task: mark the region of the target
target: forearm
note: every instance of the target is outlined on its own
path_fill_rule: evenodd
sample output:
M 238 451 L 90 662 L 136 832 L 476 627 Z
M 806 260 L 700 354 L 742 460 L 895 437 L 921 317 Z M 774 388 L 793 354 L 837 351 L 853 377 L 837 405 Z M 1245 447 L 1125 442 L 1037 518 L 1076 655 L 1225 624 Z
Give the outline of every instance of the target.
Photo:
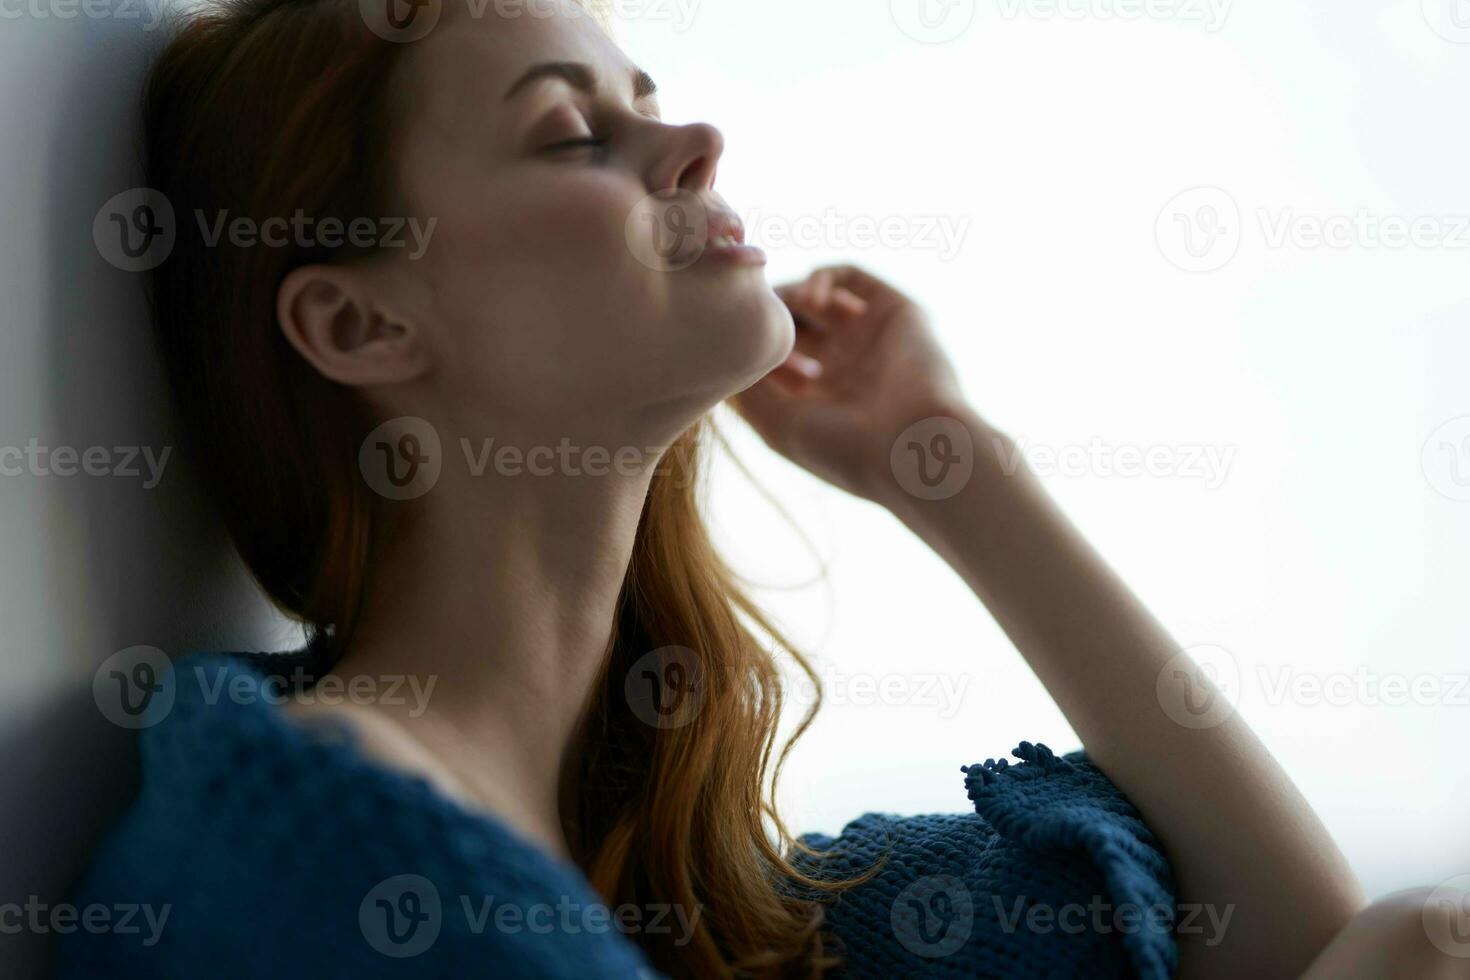
M 963 490 L 946 500 L 928 501 L 897 493 L 890 508 L 964 578 L 1002 626 L 1074 727 L 1090 757 L 1135 804 L 1163 844 L 1177 875 L 1180 903 L 1206 905 L 1232 915 L 1223 940 L 1208 948 L 1198 934 L 1180 935 L 1181 977 L 1297 976 L 1366 902 L 1356 879 L 1310 806 L 1237 713 L 1207 727 L 1190 728 L 1173 721 L 1157 694 L 1161 670 L 1183 668 L 1197 685 L 1210 685 L 1176 643 L 1071 524 L 1024 465 L 1007 472 L 1016 459 L 1011 442 L 966 408 L 948 412 L 973 434 L 975 472 Z

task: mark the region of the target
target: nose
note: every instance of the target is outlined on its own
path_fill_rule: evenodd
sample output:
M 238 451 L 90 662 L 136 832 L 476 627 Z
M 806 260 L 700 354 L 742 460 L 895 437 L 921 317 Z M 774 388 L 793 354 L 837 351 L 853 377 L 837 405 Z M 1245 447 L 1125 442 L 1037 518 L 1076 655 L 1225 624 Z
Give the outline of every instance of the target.
M 655 163 L 650 178 L 653 191 L 682 190 L 696 193 L 713 189 L 717 167 L 724 150 L 724 136 L 715 126 L 705 123 L 694 123 L 671 128 L 666 145 Z

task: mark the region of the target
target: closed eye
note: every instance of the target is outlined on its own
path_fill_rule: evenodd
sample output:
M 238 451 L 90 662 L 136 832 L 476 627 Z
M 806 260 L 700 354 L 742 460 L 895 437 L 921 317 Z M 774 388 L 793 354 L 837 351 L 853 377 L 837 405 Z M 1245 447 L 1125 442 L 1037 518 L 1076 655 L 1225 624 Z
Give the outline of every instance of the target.
M 607 138 L 588 138 L 577 138 L 558 142 L 543 148 L 547 152 L 554 152 L 562 150 L 588 147 L 601 149 L 611 141 Z

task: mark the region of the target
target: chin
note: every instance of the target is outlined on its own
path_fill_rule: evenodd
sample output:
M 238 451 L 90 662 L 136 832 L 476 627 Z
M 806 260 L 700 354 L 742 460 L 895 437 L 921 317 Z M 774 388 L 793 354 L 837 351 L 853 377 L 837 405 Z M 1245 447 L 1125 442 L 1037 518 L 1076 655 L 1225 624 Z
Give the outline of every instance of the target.
M 795 324 L 790 311 L 765 281 L 734 275 L 713 289 L 702 284 L 698 294 L 684 294 L 680 307 L 661 313 L 659 332 L 670 331 L 663 346 L 665 353 L 657 358 L 666 377 L 672 364 L 678 364 L 677 374 L 688 383 L 681 395 L 699 404 L 701 412 L 757 383 L 788 357 L 795 345 Z
M 786 360 L 795 345 L 795 326 L 791 312 L 769 287 L 762 284 L 761 290 L 753 290 L 724 307 L 721 322 L 715 327 L 727 340 L 726 363 L 740 365 L 739 391 L 754 384 Z

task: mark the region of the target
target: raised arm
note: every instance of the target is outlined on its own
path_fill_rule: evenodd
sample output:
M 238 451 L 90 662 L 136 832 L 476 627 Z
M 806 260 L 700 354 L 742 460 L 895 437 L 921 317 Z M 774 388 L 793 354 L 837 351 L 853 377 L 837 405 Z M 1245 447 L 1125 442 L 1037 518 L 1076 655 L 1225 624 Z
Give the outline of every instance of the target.
M 1133 802 L 1159 838 L 1176 872 L 1180 904 L 1214 906 L 1218 916 L 1231 915 L 1222 942 L 1208 947 L 1201 932 L 1180 932 L 1180 977 L 1298 977 L 1365 903 L 1359 886 L 1340 852 L 1309 805 L 1238 713 L 1207 713 L 1200 728 L 1178 722 L 1187 696 L 1195 706 L 1225 703 L 1220 692 L 1066 518 L 1014 453 L 1014 445 L 962 403 L 935 408 L 968 432 L 973 446 L 974 471 L 963 489 L 945 500 L 921 500 L 899 489 L 890 499 L 891 511 L 940 554 L 964 578 L 1006 632 L 1072 724 L 1090 757 Z
M 1231 916 L 1223 941 L 1207 947 L 1203 933 L 1180 934 L 1181 977 L 1297 977 L 1366 903 L 1361 888 L 1311 807 L 1238 714 L 1216 709 L 1201 724 L 1181 712 L 1223 696 L 1062 513 L 1015 453 L 1012 440 L 986 423 L 968 403 L 919 306 L 871 274 L 848 265 L 819 270 L 805 282 L 778 289 L 798 321 L 797 347 L 789 363 L 736 399 L 735 405 L 772 447 L 831 483 L 885 506 L 949 562 L 999 622 L 1072 724 L 1091 758 L 1135 804 L 1162 843 L 1177 874 L 1180 904 L 1205 906 Z M 966 478 L 940 487 L 939 454 L 973 467 Z M 947 420 L 909 429 L 926 418 Z

